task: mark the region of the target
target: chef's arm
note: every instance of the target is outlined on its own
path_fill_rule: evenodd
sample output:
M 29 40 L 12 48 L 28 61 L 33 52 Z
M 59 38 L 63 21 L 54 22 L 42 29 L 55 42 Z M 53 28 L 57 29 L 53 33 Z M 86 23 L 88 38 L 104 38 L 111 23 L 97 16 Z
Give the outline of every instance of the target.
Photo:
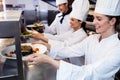
M 68 58 L 73 57 L 77 57 L 84 56 L 85 52 L 83 52 L 87 50 L 85 50 L 86 48 L 85 47 L 87 46 L 82 46 L 83 44 L 87 44 L 85 43 L 81 43 L 81 42 L 72 46 L 65 46 L 64 43 L 59 41 L 60 42 L 56 41 L 49 40 L 49 44 L 51 45 L 49 55 L 50 56 L 56 59 Z
M 72 64 L 64 62 L 65 61 L 60 61 L 60 66 L 57 72 L 57 77 L 58 79 L 56 80 L 59 80 L 59 78 L 62 80 L 67 80 L 65 79 L 70 80 L 74 80 L 78 79 L 83 80 L 89 80 L 87 79 L 92 80 L 98 80 L 100 78 L 104 78 L 102 79 L 109 77 L 111 77 L 119 70 L 120 66 L 119 68 L 120 62 L 120 57 L 119 59 L 120 54 L 119 51 L 114 51 L 110 53 L 109 54 L 109 55 L 105 56 L 107 57 L 104 57 L 100 60 L 94 63 L 86 65 L 79 67 L 81 66 L 76 66 Z M 69 73 L 65 76 L 64 74 L 65 77 L 62 77 L 62 73 L 63 75 L 65 71 L 66 72 Z M 66 66 L 68 67 L 65 67 Z M 63 78 L 60 78 L 61 77 Z M 93 79 L 90 79 L 91 78 Z
M 48 42 L 48 38 L 44 37 L 44 34 L 38 32 L 34 30 L 32 30 L 31 34 L 33 35 L 30 35 L 34 38 L 39 39 L 45 42 Z
M 24 59 L 23 60 L 28 62 L 29 66 L 31 64 L 32 65 L 44 64 L 42 63 L 46 64 L 50 64 L 56 68 L 57 69 L 59 69 L 60 62 L 56 60 L 55 60 L 47 55 L 45 54 L 41 54 L 36 53 L 32 54 L 28 56 L 24 57 Z
M 52 58 L 48 56 L 47 60 L 48 62 L 47 63 L 52 65 L 53 66 L 57 69 L 59 69 L 60 63 L 60 61 L 55 60 Z
M 48 38 L 43 37 L 45 36 L 40 36 L 39 39 L 47 43 L 48 43 Z
M 45 26 L 44 33 L 49 33 L 54 35 L 55 33 L 56 35 L 56 28 L 58 25 L 58 21 L 57 16 L 53 22 L 52 22 L 50 26 Z

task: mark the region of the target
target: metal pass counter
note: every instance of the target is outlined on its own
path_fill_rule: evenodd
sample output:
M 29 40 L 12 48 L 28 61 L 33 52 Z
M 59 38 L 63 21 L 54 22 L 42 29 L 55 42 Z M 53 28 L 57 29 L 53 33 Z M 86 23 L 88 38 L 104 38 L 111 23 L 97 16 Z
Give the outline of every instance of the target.
M 9 10 L 11 11 L 1 12 L 0 13 L 0 54 L 2 54 L 1 51 L 2 50 L 7 47 L 13 45 L 15 45 L 16 53 L 16 59 L 9 59 L 4 57 L 0 55 L 0 80 L 33 80 L 33 79 L 35 80 L 55 80 L 56 69 L 52 67 L 53 66 L 47 64 L 35 66 L 34 65 L 30 65 L 30 66 L 26 63 L 22 61 L 21 48 L 21 46 L 20 46 L 22 42 L 20 36 L 21 30 L 20 32 L 21 28 L 20 26 L 21 20 L 21 13 L 23 12 L 19 11 Z M 28 39 L 28 43 L 29 42 L 33 41 L 33 39 Z M 36 73 L 36 70 L 39 70 L 39 73 Z M 30 78 L 34 78 L 32 79 Z
M 15 43 L 16 53 L 17 61 L 16 59 L 17 70 L 17 74 L 11 74 L 7 75 L 1 72 L 0 80 L 24 80 L 23 69 L 22 57 L 20 47 L 20 23 L 21 11 L 3 11 L 5 12 L 0 12 L 0 38 L 13 38 L 15 41 L 14 45 Z M 3 64 L 1 61 L 0 64 Z

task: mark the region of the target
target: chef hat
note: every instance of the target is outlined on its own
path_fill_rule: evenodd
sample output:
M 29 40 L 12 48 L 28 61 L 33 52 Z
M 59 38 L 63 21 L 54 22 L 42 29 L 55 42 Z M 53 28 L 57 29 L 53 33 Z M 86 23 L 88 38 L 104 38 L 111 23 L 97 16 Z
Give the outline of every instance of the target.
M 70 17 L 83 21 L 85 21 L 87 17 L 89 9 L 89 1 L 87 0 L 75 0 L 72 5 L 72 12 L 70 13 Z
M 56 0 L 56 4 L 58 7 L 59 4 L 68 3 L 68 1 L 66 0 Z
M 120 0 L 97 0 L 95 11 L 97 13 L 103 14 L 106 15 L 116 16 L 120 16 Z

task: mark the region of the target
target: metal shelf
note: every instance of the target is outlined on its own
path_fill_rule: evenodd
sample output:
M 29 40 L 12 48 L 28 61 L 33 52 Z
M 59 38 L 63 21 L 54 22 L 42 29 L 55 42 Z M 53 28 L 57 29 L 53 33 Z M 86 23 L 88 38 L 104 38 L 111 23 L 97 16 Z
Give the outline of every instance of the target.
M 6 38 L 13 37 L 15 39 L 15 43 L 16 53 L 17 59 L 16 60 L 17 64 L 17 68 L 18 74 L 12 75 L 8 75 L 0 76 L 0 80 L 24 80 L 23 65 L 21 51 L 20 42 L 21 44 L 20 39 L 20 11 L 19 14 L 15 16 L 14 16 L 13 12 L 12 14 L 11 12 L 9 16 L 6 15 L 5 17 L 5 18 L 0 16 L 0 38 L 4 38 L 8 37 Z M 8 17 L 10 19 L 7 19 Z M 6 14 L 8 13 L 4 13 Z M 6 17 L 7 16 L 7 18 Z

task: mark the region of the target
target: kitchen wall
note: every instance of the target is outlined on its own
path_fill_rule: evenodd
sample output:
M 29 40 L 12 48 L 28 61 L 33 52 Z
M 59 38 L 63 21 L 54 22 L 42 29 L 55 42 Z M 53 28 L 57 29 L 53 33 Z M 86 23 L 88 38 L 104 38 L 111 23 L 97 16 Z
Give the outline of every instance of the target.
M 2 4 L 2 0 L 0 0 L 0 10 L 1 12 L 3 7 Z
M 39 4 L 38 9 L 41 10 L 57 10 L 57 8 L 44 2 L 45 1 L 37 0 L 6 0 L 6 4 L 13 4 L 11 5 L 15 6 L 20 4 L 25 5 L 25 10 L 34 10 L 36 8 L 33 6 L 34 2 L 34 1 L 38 1 L 38 6 Z

